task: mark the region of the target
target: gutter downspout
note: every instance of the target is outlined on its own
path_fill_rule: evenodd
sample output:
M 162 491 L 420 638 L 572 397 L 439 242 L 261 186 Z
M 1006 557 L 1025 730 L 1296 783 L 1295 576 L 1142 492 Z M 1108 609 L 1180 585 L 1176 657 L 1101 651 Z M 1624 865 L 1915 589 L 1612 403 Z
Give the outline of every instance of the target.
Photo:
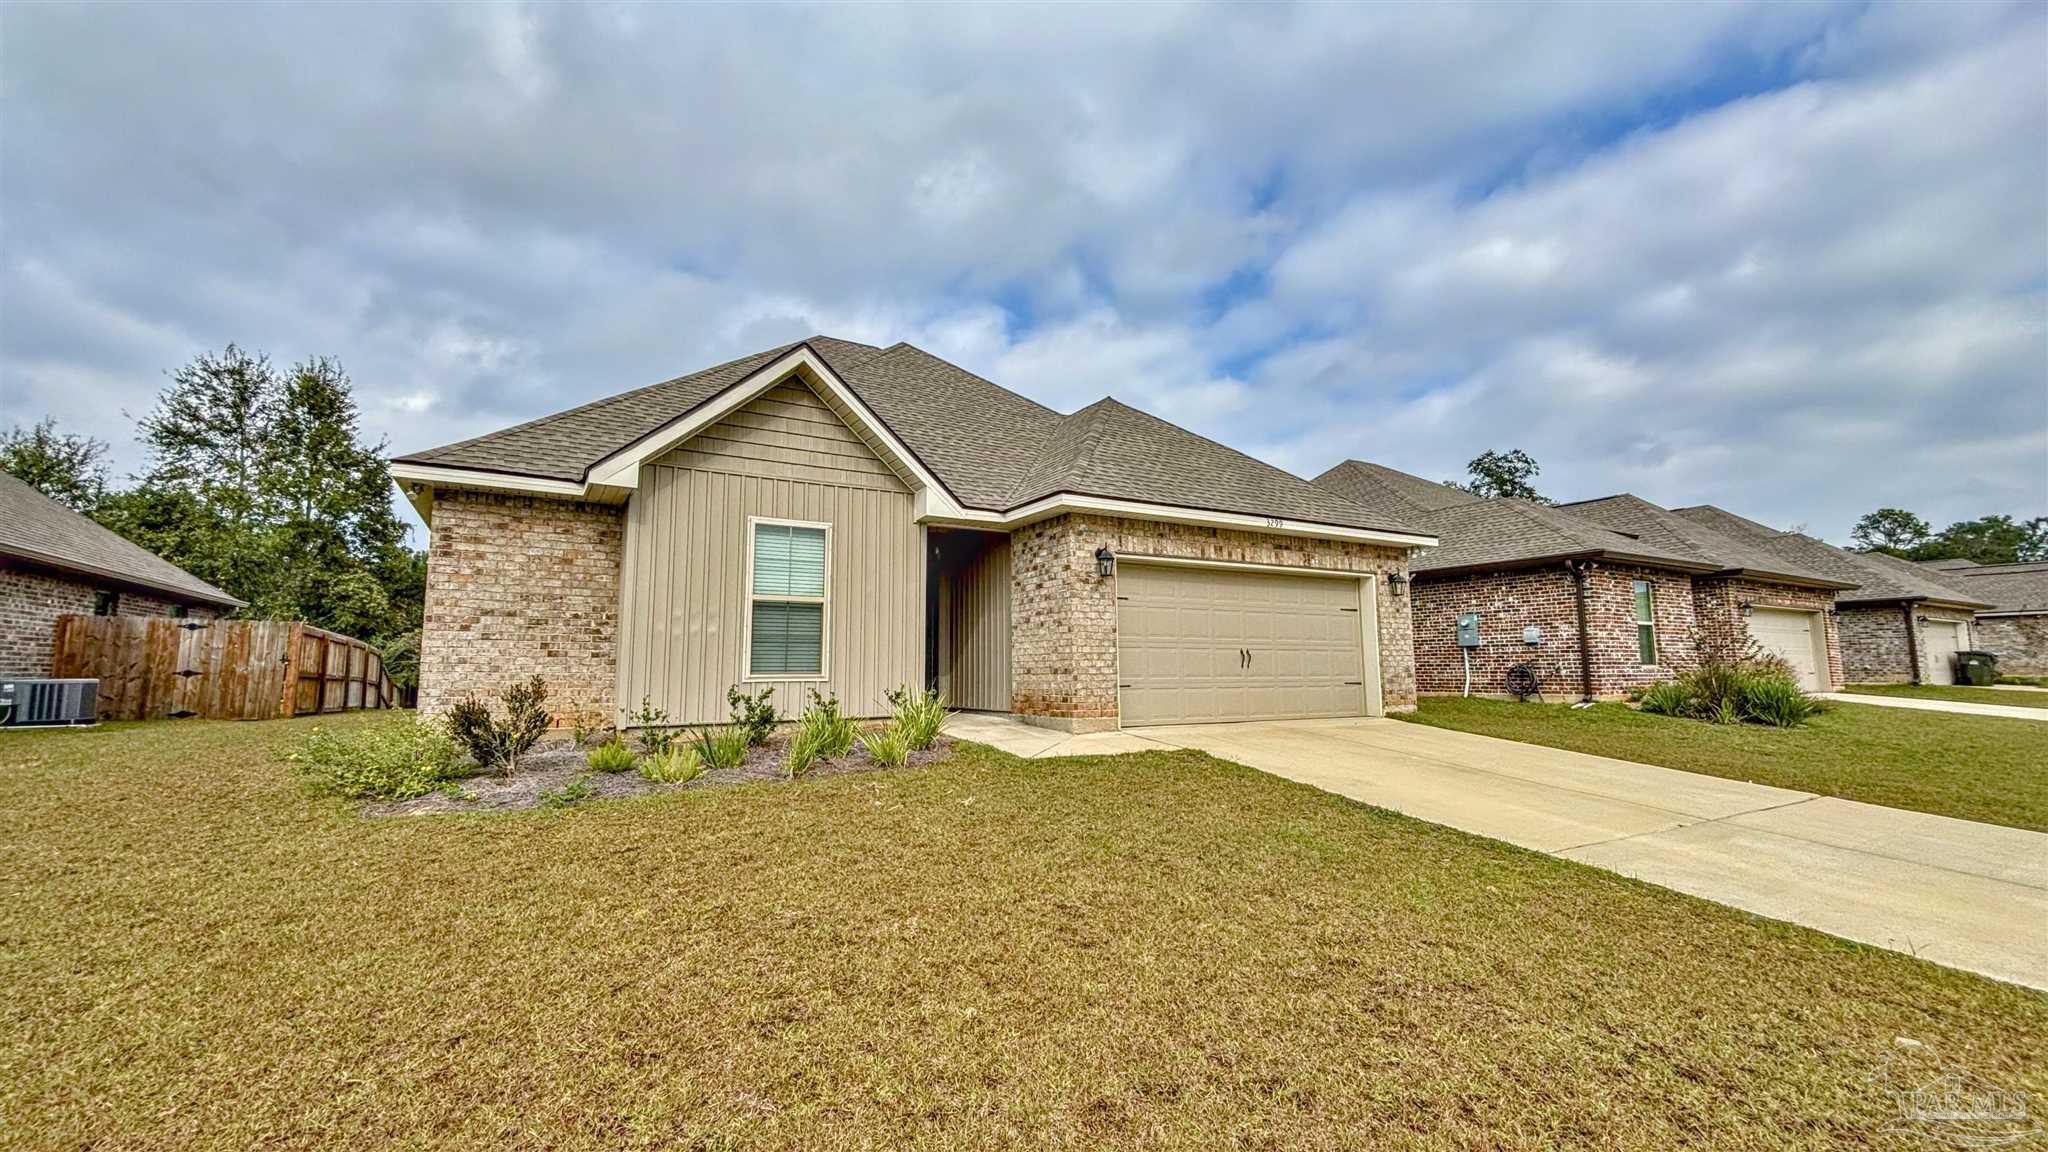
M 1566 566 L 1574 582 L 1580 655 L 1582 702 L 1592 703 L 1594 698 L 1587 602 L 1587 579 L 1591 564 L 1587 561 L 1567 561 Z
M 1902 603 L 1901 607 L 1906 630 L 1907 650 L 1909 659 L 1910 683 L 1919 686 L 1922 682 L 1922 673 L 1915 617 L 1914 602 L 1909 600 Z

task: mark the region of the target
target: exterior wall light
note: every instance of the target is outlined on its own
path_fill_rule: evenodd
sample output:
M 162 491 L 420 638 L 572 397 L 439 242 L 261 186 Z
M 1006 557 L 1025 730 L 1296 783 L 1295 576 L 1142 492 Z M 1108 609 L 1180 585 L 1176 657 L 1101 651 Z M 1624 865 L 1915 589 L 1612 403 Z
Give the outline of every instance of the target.
M 1099 576 L 1105 580 L 1114 574 L 1115 555 L 1109 547 L 1105 546 L 1098 548 L 1094 553 Z
M 1746 618 L 1753 616 L 1753 605 L 1748 602 L 1742 602 L 1740 605 L 1741 614 Z
M 1408 582 L 1408 577 L 1404 572 L 1396 571 L 1388 575 L 1388 582 L 1392 595 L 1397 597 L 1401 595 Z

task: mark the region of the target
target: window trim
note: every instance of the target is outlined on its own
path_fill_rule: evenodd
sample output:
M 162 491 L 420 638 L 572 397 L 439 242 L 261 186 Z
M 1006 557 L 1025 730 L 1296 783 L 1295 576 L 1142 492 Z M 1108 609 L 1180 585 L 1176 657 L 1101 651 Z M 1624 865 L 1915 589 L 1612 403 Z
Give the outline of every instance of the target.
M 1636 628 L 1637 652 L 1639 667 L 1658 667 L 1659 646 L 1655 618 L 1655 586 L 1652 580 L 1631 580 L 1631 612 Z M 1649 630 L 1649 660 L 1643 660 L 1644 628 Z M 1637 599 L 1636 592 L 1639 588 L 1643 594 L 1641 603 Z M 1649 619 L 1643 619 L 1642 609 L 1646 607 Z
M 816 683 L 830 680 L 832 608 L 832 539 L 833 525 L 829 523 L 750 515 L 747 519 L 745 581 L 743 592 L 742 639 L 740 683 Z M 821 605 L 820 670 L 815 674 L 788 675 L 756 674 L 752 673 L 752 628 L 753 608 L 756 601 L 816 604 Z M 777 595 L 757 595 L 754 591 L 755 559 L 758 527 L 763 525 L 822 530 L 824 536 L 823 579 L 824 595 L 820 597 Z

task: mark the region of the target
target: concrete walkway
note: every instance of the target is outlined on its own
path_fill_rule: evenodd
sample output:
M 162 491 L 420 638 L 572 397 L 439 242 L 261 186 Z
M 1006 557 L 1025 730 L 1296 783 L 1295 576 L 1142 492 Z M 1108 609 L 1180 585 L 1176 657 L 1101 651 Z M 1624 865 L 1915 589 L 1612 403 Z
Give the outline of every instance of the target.
M 1857 704 L 2040 721 L 2048 721 L 2048 709 L 2014 705 L 2004 705 L 1910 697 L 1832 693 L 1815 693 L 1819 698 L 1842 703 Z
M 1151 749 L 1192 748 L 1380 807 L 1634 877 L 1734 907 L 2017 983 L 2048 989 L 2048 835 L 1906 811 L 1396 721 L 1372 719 L 1161 727 L 1078 737 L 1034 728 L 1006 716 L 956 716 L 948 732 L 1028 757 L 1111 754 Z

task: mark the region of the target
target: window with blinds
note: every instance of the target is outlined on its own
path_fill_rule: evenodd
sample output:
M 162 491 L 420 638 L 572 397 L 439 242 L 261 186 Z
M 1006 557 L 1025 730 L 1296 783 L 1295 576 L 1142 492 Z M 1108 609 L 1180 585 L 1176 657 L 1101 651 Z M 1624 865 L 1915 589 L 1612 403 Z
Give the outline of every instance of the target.
M 1652 592 L 1652 585 L 1646 581 L 1632 581 L 1640 663 L 1646 666 L 1655 664 L 1657 659 Z
M 820 678 L 824 677 L 827 594 L 828 527 L 756 520 L 752 523 L 748 675 L 755 678 Z

